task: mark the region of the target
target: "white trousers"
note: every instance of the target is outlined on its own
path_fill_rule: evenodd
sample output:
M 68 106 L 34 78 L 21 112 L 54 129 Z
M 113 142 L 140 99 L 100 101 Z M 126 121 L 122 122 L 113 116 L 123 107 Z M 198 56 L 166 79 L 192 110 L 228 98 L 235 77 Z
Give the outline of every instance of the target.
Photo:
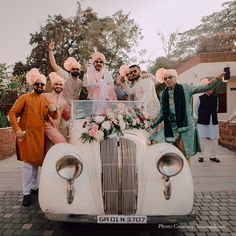
M 22 162 L 22 183 L 23 195 L 29 195 L 31 193 L 31 189 L 35 189 L 34 190 L 38 188 L 37 180 L 38 172 L 38 166 L 36 166 L 29 164 L 25 162 Z
M 215 158 L 217 157 L 218 142 L 218 139 L 210 139 L 210 140 L 206 138 L 200 138 L 200 144 L 201 150 L 204 158 L 205 160 L 208 156 L 209 149 L 208 151 L 209 147 L 210 149 L 210 156 L 208 157 Z

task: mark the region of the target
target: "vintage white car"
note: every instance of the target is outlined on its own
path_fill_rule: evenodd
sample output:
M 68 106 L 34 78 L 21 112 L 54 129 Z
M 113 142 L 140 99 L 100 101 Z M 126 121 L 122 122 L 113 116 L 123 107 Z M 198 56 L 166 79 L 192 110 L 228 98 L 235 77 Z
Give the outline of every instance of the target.
M 39 190 L 39 204 L 48 219 L 59 221 L 64 221 L 92 223 L 172 223 L 193 220 L 195 216 L 192 209 L 194 196 L 192 176 L 190 169 L 182 153 L 175 146 L 166 143 L 150 144 L 148 131 L 148 119 L 142 111 L 144 105 L 140 102 L 102 101 L 74 101 L 72 105 L 72 118 L 70 130 L 70 139 L 69 143 L 55 145 L 47 152 L 41 171 Z

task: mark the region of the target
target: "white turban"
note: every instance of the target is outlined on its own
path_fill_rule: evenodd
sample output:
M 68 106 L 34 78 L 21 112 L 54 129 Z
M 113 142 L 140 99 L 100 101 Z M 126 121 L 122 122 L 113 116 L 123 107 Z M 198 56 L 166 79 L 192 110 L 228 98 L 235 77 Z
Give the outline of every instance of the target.
M 63 78 L 60 76 L 55 72 L 51 72 L 49 75 L 49 76 L 51 83 L 52 87 L 55 83 L 62 83 L 64 87 L 65 82 L 64 78 Z
M 32 86 L 34 85 L 36 81 L 39 82 L 46 84 L 46 77 L 42 74 L 41 74 L 37 68 L 32 68 L 28 73 L 27 71 L 26 78 L 27 82 Z
M 119 69 L 119 74 L 123 77 L 127 76 L 125 75 L 129 73 L 129 66 L 127 64 L 123 64 Z
M 164 81 L 164 76 L 166 72 L 166 69 L 162 68 L 160 68 L 156 71 L 155 76 L 158 82 L 159 81 L 161 83 L 165 82 Z
M 64 63 L 64 67 L 67 71 L 71 71 L 73 67 L 74 68 L 80 69 L 81 66 L 79 62 L 78 63 L 76 59 L 72 57 L 68 57 L 66 61 Z
M 166 71 L 165 69 L 164 78 L 172 76 L 177 78 L 177 71 L 174 69 L 167 69 Z
M 100 59 L 105 63 L 106 62 L 105 57 L 102 53 L 98 52 L 94 52 L 96 53 L 93 53 L 91 57 L 92 57 L 92 63 L 98 59 Z

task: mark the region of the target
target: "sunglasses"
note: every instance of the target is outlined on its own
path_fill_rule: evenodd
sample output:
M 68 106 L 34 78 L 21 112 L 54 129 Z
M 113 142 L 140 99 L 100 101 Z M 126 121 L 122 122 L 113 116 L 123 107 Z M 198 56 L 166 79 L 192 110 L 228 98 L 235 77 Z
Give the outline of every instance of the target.
M 175 76 L 167 76 L 169 77 L 165 77 L 164 80 L 171 79 Z
M 137 70 L 132 70 L 134 71 L 130 71 L 129 75 L 136 73 L 137 73 Z
M 36 82 L 34 85 L 38 87 L 41 86 L 41 87 L 45 86 L 45 84 L 41 82 Z
M 80 69 L 76 68 L 72 68 L 71 71 L 80 71 Z
M 56 86 L 63 86 L 63 84 L 61 83 L 55 83 Z
M 103 64 L 105 62 L 101 61 L 95 61 L 93 62 Z

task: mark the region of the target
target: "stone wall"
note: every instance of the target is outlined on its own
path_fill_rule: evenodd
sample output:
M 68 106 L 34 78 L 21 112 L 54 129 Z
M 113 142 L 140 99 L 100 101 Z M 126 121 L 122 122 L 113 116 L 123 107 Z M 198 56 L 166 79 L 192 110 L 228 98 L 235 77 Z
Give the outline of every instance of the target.
M 220 136 L 219 144 L 235 152 L 236 152 L 236 123 L 234 122 L 228 122 L 230 123 L 222 122 L 223 121 L 219 122 L 219 126 Z
M 11 127 L 6 127 L 8 128 L 0 128 L 0 160 L 8 157 L 14 154 L 16 150 L 15 145 L 16 147 L 15 140 L 15 135 Z

